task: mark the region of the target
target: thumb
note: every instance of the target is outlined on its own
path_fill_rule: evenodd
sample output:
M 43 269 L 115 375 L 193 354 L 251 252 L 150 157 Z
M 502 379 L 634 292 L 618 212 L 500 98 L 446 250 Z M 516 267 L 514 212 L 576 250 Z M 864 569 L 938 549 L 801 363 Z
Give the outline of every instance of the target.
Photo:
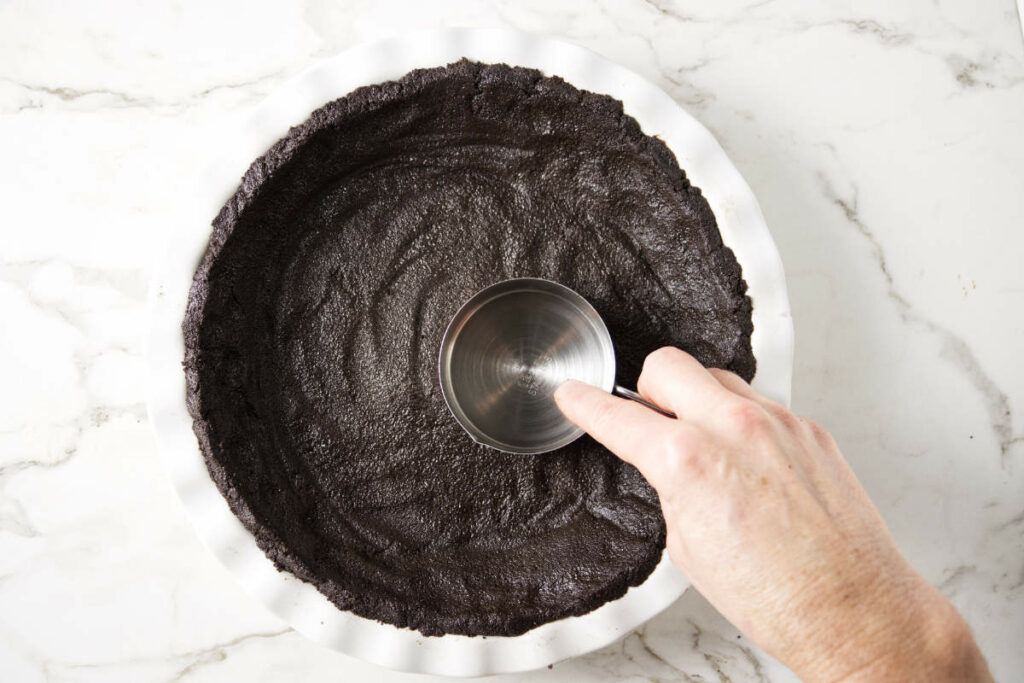
M 666 434 L 674 421 L 636 402 L 616 397 L 594 386 L 575 380 L 567 380 L 555 390 L 554 399 L 559 408 L 568 419 L 589 434 L 619 457 L 642 470 L 650 450 L 644 447 L 652 438 Z

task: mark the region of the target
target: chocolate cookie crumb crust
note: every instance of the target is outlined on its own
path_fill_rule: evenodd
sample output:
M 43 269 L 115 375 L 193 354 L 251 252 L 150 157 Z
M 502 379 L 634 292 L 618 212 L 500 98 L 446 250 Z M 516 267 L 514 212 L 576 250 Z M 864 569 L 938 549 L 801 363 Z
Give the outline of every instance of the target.
M 475 444 L 449 415 L 437 384 L 436 359 L 443 330 L 460 304 L 484 286 L 512 277 L 545 277 L 575 289 L 596 305 L 615 339 L 620 383 L 635 383 L 645 354 L 662 345 L 680 346 L 709 366 L 729 368 L 748 380 L 753 376 L 751 305 L 739 265 L 720 237 L 711 209 L 661 141 L 643 134 L 617 101 L 528 69 L 463 61 L 445 67 L 413 71 L 398 81 L 362 88 L 321 108 L 252 164 L 237 191 L 214 220 L 210 245 L 195 274 L 184 325 L 188 407 L 211 475 L 232 509 L 277 567 L 313 584 L 341 609 L 426 634 L 517 635 L 546 622 L 590 611 L 645 580 L 661 557 L 665 533 L 657 496 L 636 470 L 587 437 L 551 454 L 509 455 Z

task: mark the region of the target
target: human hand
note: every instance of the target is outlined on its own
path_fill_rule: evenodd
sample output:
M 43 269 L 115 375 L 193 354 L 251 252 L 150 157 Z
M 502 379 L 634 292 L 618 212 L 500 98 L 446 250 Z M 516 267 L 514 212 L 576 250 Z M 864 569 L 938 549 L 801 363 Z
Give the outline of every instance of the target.
M 673 419 L 580 382 L 566 382 L 555 393 L 556 402 L 567 417 L 624 460 L 636 466 L 658 493 L 667 525 L 667 546 L 671 559 L 709 601 L 752 640 L 807 680 L 991 680 L 988 669 L 965 623 L 950 603 L 918 574 L 901 555 L 883 521 L 830 436 L 823 428 L 756 393 L 743 379 L 728 371 L 705 368 L 695 359 L 679 349 L 663 348 L 647 356 L 637 389 L 647 399 L 680 417 Z

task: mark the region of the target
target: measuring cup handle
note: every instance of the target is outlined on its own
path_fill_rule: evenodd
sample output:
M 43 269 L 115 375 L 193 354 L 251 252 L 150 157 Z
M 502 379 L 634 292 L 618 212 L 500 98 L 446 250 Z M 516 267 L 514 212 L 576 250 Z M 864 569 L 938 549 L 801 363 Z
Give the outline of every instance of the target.
M 628 389 L 619 385 L 614 385 L 613 393 L 619 396 L 639 403 L 665 416 L 673 418 L 677 417 L 673 412 L 665 410 L 647 400 L 635 391 Z

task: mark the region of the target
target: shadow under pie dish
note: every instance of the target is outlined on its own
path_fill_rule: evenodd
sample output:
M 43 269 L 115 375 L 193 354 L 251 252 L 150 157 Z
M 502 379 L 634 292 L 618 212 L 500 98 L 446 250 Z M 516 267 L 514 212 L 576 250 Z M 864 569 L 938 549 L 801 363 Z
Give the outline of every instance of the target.
M 452 29 L 408 34 L 355 48 L 326 61 L 278 89 L 220 139 L 217 153 L 198 183 L 188 207 L 191 218 L 178 226 L 160 254 L 151 303 L 153 314 L 147 349 L 150 390 L 148 407 L 164 463 L 189 516 L 205 544 L 253 596 L 303 634 L 324 645 L 396 670 L 453 675 L 481 675 L 534 669 L 595 648 L 621 637 L 675 600 L 688 585 L 663 554 L 648 577 L 622 595 L 580 615 L 559 618 L 514 636 L 480 638 L 453 634 L 426 638 L 418 631 L 367 618 L 339 607 L 324 594 L 289 571 L 279 571 L 280 558 L 252 531 L 254 520 L 238 513 L 237 492 L 222 496 L 193 430 L 195 419 L 187 412 L 184 395 L 196 409 L 197 393 L 186 389 L 180 363 L 185 351 L 180 325 L 188 303 L 195 316 L 196 296 L 187 301 L 199 261 L 209 268 L 210 248 L 230 250 L 229 230 L 216 230 L 211 242 L 209 222 L 232 194 L 228 207 L 262 196 L 259 186 L 274 168 L 267 153 L 291 126 L 301 126 L 323 103 L 368 84 L 396 81 L 413 70 L 451 63 L 466 55 L 484 63 L 513 63 L 564 76 L 571 83 L 593 92 L 609 93 L 626 103 L 626 113 L 638 120 L 643 131 L 664 139 L 696 185 L 704 189 L 726 244 L 734 251 L 754 302 L 751 345 L 758 360 L 755 388 L 787 403 L 792 353 L 792 329 L 780 263 L 755 199 L 711 135 L 654 85 L 584 49 L 561 42 L 507 30 Z M 237 177 L 252 164 L 240 194 Z M 375 258 L 376 243 L 368 249 L 367 259 Z M 501 279 L 501 270 L 483 284 Z M 593 498 L 582 501 L 594 511 Z M 451 301 L 453 312 L 461 301 Z

